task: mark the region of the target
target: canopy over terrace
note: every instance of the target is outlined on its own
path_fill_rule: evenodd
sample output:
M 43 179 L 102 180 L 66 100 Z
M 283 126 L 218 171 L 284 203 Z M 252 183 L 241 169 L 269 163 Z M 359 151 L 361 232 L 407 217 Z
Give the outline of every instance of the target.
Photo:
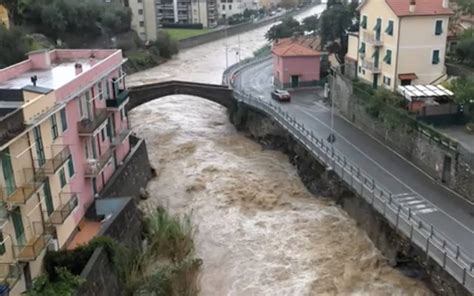
M 459 110 L 457 105 L 453 103 L 452 98 L 454 93 L 440 85 L 407 85 L 407 86 L 398 86 L 398 92 L 409 102 L 408 107 L 409 110 L 423 116 L 445 115 L 450 114 L 456 114 Z

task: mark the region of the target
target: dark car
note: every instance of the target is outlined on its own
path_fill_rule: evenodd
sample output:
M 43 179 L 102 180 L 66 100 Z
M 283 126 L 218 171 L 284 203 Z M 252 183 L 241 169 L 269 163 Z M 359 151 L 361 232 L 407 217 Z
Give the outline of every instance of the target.
M 289 102 L 291 101 L 291 97 L 289 92 L 285 90 L 275 90 L 271 92 L 272 99 L 279 101 L 285 102 Z

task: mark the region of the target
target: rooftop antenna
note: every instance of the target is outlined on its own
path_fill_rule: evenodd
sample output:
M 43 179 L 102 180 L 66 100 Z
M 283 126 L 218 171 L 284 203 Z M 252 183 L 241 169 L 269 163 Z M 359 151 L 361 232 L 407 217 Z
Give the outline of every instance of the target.
M 31 76 L 31 79 L 30 77 L 32 84 L 33 82 L 33 86 L 36 87 L 37 81 L 38 80 L 37 75 L 33 75 L 35 76 Z

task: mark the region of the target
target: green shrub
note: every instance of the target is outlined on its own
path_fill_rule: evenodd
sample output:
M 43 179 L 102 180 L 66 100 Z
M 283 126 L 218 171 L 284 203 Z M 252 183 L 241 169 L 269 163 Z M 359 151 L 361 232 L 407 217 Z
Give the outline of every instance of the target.
M 193 231 L 189 217 L 186 216 L 182 218 L 169 215 L 168 212 L 161 208 L 158 208 L 154 214 L 147 218 L 145 231 L 146 235 L 150 242 L 150 249 L 160 256 L 167 257 L 175 262 L 179 262 L 185 258 L 194 251 L 193 238 Z
M 48 275 L 44 274 L 38 277 L 34 280 L 32 288 L 26 292 L 26 296 L 68 296 L 72 295 L 75 291 L 84 281 L 84 280 L 68 271 L 68 269 L 63 267 L 58 267 L 54 270 L 58 277 L 54 280 L 48 277 Z

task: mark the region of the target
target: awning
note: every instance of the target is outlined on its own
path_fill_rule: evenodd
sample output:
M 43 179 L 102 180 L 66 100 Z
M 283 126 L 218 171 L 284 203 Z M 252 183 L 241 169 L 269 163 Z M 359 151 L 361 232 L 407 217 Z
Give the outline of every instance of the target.
M 399 74 L 398 76 L 400 80 L 413 80 L 417 79 L 417 77 L 415 73 L 406 73 L 402 74 Z

